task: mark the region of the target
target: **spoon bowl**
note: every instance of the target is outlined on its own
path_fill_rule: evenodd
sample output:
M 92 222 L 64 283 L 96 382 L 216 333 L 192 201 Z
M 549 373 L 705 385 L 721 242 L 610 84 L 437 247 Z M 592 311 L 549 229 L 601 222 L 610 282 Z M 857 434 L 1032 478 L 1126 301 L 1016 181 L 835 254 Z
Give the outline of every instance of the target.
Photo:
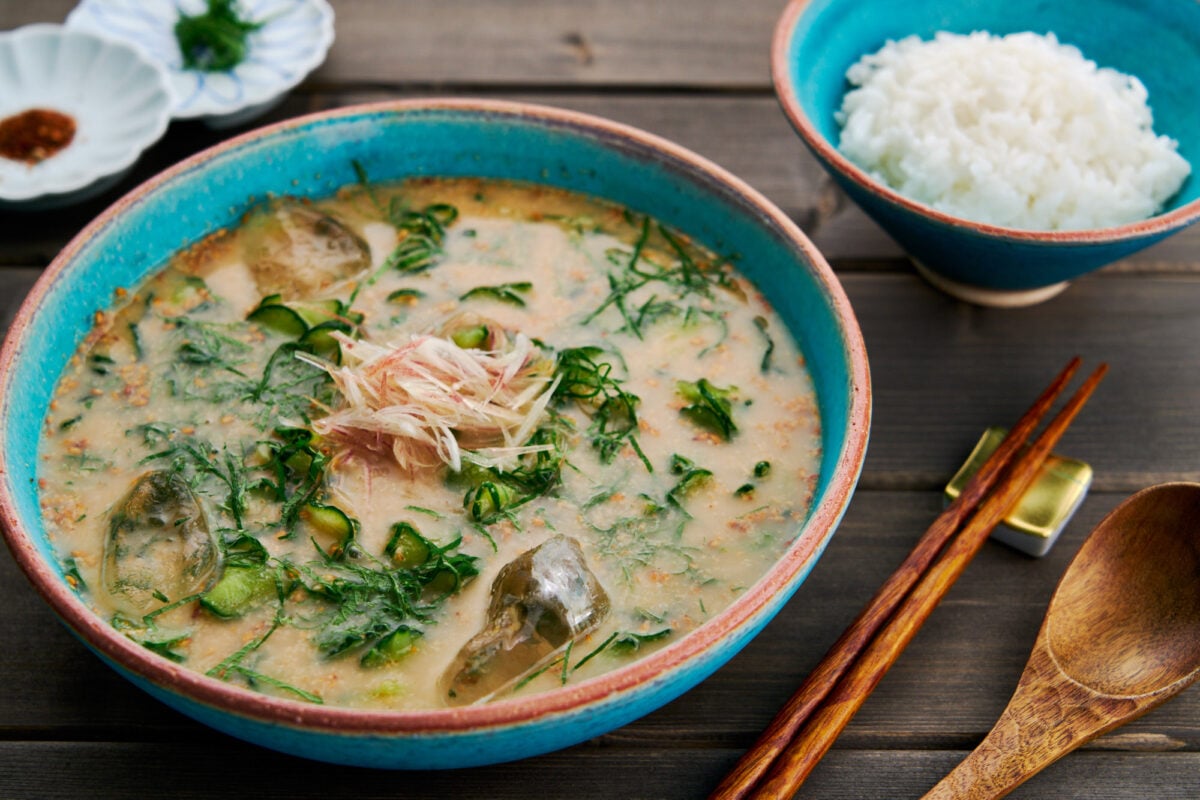
M 982 800 L 1001 797 L 1071 750 L 1145 713 L 1186 688 L 1200 677 L 1200 484 L 1174 483 L 1150 487 L 1128 498 L 1096 527 L 1072 562 L 1054 594 L 1032 652 L 1012 699 L 985 740 L 928 794 L 924 800 Z
M 1064 675 L 1101 694 L 1118 697 L 1137 697 L 1167 690 L 1180 681 L 1195 680 L 1200 662 L 1200 487 L 1187 484 L 1171 484 L 1149 489 L 1118 507 L 1090 536 L 1063 579 L 1048 610 L 1046 622 L 1047 646 Z

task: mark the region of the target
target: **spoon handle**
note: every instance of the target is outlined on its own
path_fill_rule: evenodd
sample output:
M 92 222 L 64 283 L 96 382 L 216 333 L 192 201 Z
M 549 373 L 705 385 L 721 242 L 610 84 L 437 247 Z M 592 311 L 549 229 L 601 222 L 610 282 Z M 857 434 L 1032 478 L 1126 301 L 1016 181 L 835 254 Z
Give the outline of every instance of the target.
M 1066 678 L 1057 668 L 1045 644 L 1045 630 L 1040 635 L 1013 697 L 991 731 L 975 750 L 924 796 L 922 800 L 986 800 L 1003 797 L 1045 767 L 1086 742 L 1115 727 L 1137 710 L 1139 704 L 1135 700 L 1100 695 Z

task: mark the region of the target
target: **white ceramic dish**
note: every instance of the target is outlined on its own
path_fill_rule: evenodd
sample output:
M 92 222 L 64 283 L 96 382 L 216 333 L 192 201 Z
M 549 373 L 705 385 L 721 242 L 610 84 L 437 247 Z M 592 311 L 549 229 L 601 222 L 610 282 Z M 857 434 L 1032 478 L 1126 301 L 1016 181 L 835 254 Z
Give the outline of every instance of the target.
M 33 108 L 47 108 L 74 117 L 77 132 L 70 144 L 58 153 L 36 164 L 0 158 L 0 204 L 43 207 L 63 205 L 97 194 L 119 179 L 146 148 L 162 137 L 170 120 L 171 99 L 165 76 L 157 66 L 131 45 L 56 25 L 36 24 L 0 34 L 0 120 Z
M 228 72 L 207 72 L 185 69 L 174 29 L 181 14 L 194 15 L 205 12 L 207 0 L 83 0 L 67 17 L 66 26 L 131 42 L 166 69 L 174 99 L 173 114 L 176 118 L 201 118 L 217 129 L 244 123 L 268 111 L 323 61 L 334 37 L 334 12 L 326 0 L 240 0 L 237 7 L 243 18 L 263 25 L 249 35 L 247 58 Z

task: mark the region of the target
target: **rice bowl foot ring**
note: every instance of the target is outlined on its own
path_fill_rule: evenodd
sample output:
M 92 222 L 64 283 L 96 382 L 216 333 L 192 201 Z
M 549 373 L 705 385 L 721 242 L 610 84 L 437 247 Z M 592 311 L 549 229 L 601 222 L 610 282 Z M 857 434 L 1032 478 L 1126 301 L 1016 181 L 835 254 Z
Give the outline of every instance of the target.
M 1047 286 L 1024 290 L 1014 290 L 992 289 L 960 283 L 945 277 L 933 271 L 916 259 L 910 259 L 919 274 L 934 287 L 958 299 L 981 306 L 1004 308 L 1015 308 L 1031 306 L 1050 300 L 1060 294 L 1068 287 L 1070 282 L 1065 281 Z

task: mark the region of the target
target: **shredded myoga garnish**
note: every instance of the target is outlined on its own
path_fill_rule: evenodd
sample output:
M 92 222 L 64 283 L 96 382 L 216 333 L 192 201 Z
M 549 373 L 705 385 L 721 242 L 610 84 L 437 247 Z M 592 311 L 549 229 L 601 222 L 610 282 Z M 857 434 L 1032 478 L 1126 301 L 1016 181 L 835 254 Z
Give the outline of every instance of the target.
M 461 471 L 463 452 L 459 441 L 479 444 L 467 453 L 478 463 L 518 457 L 548 450 L 550 445 L 523 445 L 542 420 L 558 380 L 549 374 L 553 365 L 539 357 L 529 338 L 518 332 L 500 351 L 462 348 L 451 339 L 428 335 L 414 335 L 407 343 L 383 346 L 337 334 L 346 363 L 338 365 L 301 353 L 302 358 L 329 372 L 345 404 L 313 422 L 316 433 L 369 448 L 387 447 L 401 468 L 412 470 L 444 464 L 456 472 Z

